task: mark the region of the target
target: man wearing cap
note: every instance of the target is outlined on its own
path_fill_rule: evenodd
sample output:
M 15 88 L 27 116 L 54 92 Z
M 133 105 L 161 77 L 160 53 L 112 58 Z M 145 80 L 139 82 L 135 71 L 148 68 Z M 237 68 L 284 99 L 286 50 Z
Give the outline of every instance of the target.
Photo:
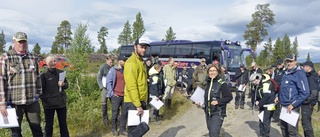
M 38 100 L 39 95 L 42 93 L 42 86 L 39 73 L 37 61 L 37 57 L 32 54 L 28 52 L 28 41 L 26 33 L 22 32 L 17 32 L 13 37 L 14 48 L 7 52 L 3 53 L 0 59 L 0 69 L 1 67 L 0 76 L 0 111 L 3 116 L 7 116 L 8 114 L 5 107 L 9 106 L 16 109 L 17 119 L 20 127 L 11 128 L 11 132 L 13 137 L 21 137 L 21 124 L 24 113 L 25 114 L 32 132 L 33 136 L 39 137 L 43 136 L 42 130 L 40 124 L 40 106 Z
M 310 92 L 308 82 L 305 71 L 299 66 L 297 66 L 297 59 L 295 55 L 296 54 L 288 54 L 285 59 L 287 69 L 283 75 L 283 77 L 281 81 L 280 92 L 278 93 L 278 97 L 276 97 L 275 102 L 276 103 L 280 102 L 279 103 L 288 110 L 288 111 L 283 113 L 290 113 L 293 111 L 299 113 L 301 104 L 307 99 L 310 94 Z M 282 120 L 281 121 L 281 127 L 282 135 L 285 136 L 294 136 L 294 137 L 299 135 L 297 125 L 293 126 Z
M 301 106 L 302 114 L 302 126 L 304 130 L 304 136 L 307 137 L 313 137 L 314 135 L 314 134 L 311 121 L 312 118 L 311 118 L 313 111 L 313 107 L 316 105 L 318 96 L 318 84 L 317 79 L 318 81 L 318 76 L 313 67 L 313 63 L 310 61 L 305 61 L 307 62 L 303 63 L 303 69 L 305 70 L 308 81 L 310 96 L 303 102 Z
M 254 109 L 252 107 L 253 107 L 255 102 L 255 98 L 256 90 L 255 92 L 256 87 L 257 86 L 250 83 L 250 91 L 248 96 L 249 98 L 252 97 L 251 100 L 252 106 L 251 105 L 250 109 Z M 257 66 L 256 62 L 252 62 L 251 67 L 252 69 L 250 71 L 250 76 L 254 74 L 258 73 L 262 74 L 262 70 Z
M 108 92 L 107 97 L 111 98 L 112 110 L 112 119 L 111 127 L 113 135 L 118 136 L 120 131 L 121 136 L 122 135 L 127 135 L 126 128 L 126 121 L 127 119 L 124 115 L 123 103 L 124 95 L 124 87 L 125 83 L 124 80 L 123 69 L 125 62 L 127 58 L 123 56 L 119 56 L 121 57 L 118 57 L 118 61 L 116 66 L 112 67 L 108 73 L 106 80 L 106 84 Z M 117 128 L 117 123 L 120 110 L 120 106 L 122 108 L 122 112 L 119 118 L 120 124 L 120 130 L 118 133 Z
M 236 72 L 235 76 L 237 80 L 236 81 L 238 87 L 243 87 L 242 88 L 242 90 L 239 90 L 239 88 L 238 89 L 236 93 L 235 104 L 235 109 L 238 109 L 240 105 L 241 110 L 242 109 L 244 109 L 245 99 L 245 87 L 249 80 L 248 73 L 248 72 L 244 66 L 244 64 L 240 64 L 240 69 Z
M 200 65 L 198 65 L 195 69 L 193 73 L 193 79 L 195 83 L 195 85 L 193 85 L 193 87 L 195 90 L 198 86 L 199 87 L 203 89 L 207 88 L 206 87 L 206 85 L 207 81 L 206 83 L 207 71 L 206 73 L 207 69 L 206 60 L 205 58 L 201 58 L 200 61 Z
M 107 89 L 106 85 L 104 85 L 106 82 L 106 78 L 109 71 L 112 66 L 115 59 L 116 59 L 116 55 L 112 54 L 107 54 L 106 57 L 106 62 L 102 65 L 101 66 L 98 72 L 97 78 L 97 82 L 101 91 L 101 108 L 103 119 L 104 124 L 107 126 L 108 126 L 108 112 L 107 114 L 108 107 L 107 102 L 108 98 L 106 96 L 108 92 Z
M 148 98 L 148 90 L 147 75 L 146 68 L 143 63 L 143 58 L 142 58 L 145 54 L 147 49 L 150 45 L 148 40 L 143 38 L 140 38 L 135 41 L 134 46 L 134 52 L 132 52 L 132 54 L 127 60 L 124 66 L 124 78 L 125 82 L 124 95 L 124 103 L 123 107 L 125 111 L 124 117 L 128 117 L 128 111 L 131 110 L 138 110 L 137 115 L 141 116 L 142 115 L 144 110 L 146 110 L 146 106 Z M 135 129 L 136 126 L 128 126 L 128 134 Z
M 284 68 L 284 64 L 282 59 L 278 59 L 276 62 L 276 66 L 277 64 L 276 68 L 273 73 L 271 77 L 271 78 L 275 80 L 278 85 L 281 86 L 281 82 L 283 75 L 284 74 L 286 69 Z M 277 103 L 276 105 L 276 109 L 274 113 L 272 122 L 280 122 L 280 119 L 279 119 L 281 107 L 280 103 Z M 279 92 L 281 92 L 280 90 Z

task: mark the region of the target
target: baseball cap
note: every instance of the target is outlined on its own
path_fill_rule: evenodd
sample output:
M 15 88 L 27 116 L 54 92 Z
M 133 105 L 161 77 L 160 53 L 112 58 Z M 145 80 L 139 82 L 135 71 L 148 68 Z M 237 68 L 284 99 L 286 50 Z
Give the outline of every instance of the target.
M 207 60 L 205 58 L 201 58 L 200 61 L 201 62 L 205 62 Z
M 145 45 L 150 47 L 150 43 L 148 39 L 146 38 L 140 37 L 142 38 L 138 38 L 135 42 L 134 45 L 138 45 L 138 44 L 142 46 L 146 46 Z
M 26 33 L 22 32 L 18 32 L 13 35 L 13 40 L 18 41 L 22 41 L 23 40 L 27 41 L 27 37 Z
M 251 67 L 255 66 L 256 64 L 256 62 L 252 62 Z
M 119 56 L 118 58 L 118 62 L 120 60 L 126 61 L 128 59 L 124 56 Z
M 313 62 L 311 61 L 307 61 L 302 64 L 304 66 L 309 66 L 313 68 Z
M 292 61 L 296 61 L 296 55 L 294 54 L 288 54 L 285 59 L 285 61 L 289 60 Z
M 276 62 L 277 65 L 279 65 L 283 64 L 283 60 L 282 59 L 278 59 Z
M 240 67 L 244 67 L 244 64 L 242 63 L 241 62 Z
M 251 75 L 249 79 L 251 81 L 253 81 L 257 79 L 261 79 L 262 76 L 261 73 L 255 73 Z

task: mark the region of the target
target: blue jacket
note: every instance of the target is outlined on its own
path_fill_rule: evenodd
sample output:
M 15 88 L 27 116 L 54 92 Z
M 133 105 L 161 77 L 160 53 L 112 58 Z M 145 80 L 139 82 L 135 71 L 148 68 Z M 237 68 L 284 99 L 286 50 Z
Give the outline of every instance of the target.
M 120 70 L 121 72 L 122 73 L 123 73 L 123 69 L 121 68 L 117 68 L 119 67 L 115 66 L 111 68 L 108 73 L 106 79 L 106 85 L 108 92 L 106 96 L 108 98 L 112 97 L 114 95 L 114 91 L 116 79 L 116 70 Z
M 290 70 L 286 70 L 282 78 L 281 82 L 280 91 L 278 95 L 279 97 L 280 104 L 285 107 L 290 105 L 291 104 L 292 104 L 294 108 L 300 106 L 304 100 L 306 100 L 310 94 L 310 92 L 308 82 L 305 71 L 298 66 L 297 66 Z

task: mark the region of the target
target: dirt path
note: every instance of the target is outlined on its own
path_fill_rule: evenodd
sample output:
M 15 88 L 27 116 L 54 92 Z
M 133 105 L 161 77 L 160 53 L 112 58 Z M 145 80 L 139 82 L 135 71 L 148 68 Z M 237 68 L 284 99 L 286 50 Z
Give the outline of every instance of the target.
M 196 107 L 197 106 L 192 106 L 184 115 L 178 118 L 173 120 L 167 125 L 161 125 L 161 123 L 154 128 L 149 131 L 144 137 L 197 137 L 208 136 L 208 131 L 206 127 L 206 124 L 203 110 Z M 227 109 L 227 116 L 224 121 L 221 132 L 220 137 L 255 137 L 259 135 L 259 130 L 258 111 L 254 111 L 252 115 L 252 110 L 249 110 L 249 105 L 245 105 L 245 109 L 234 109 L 234 99 L 228 104 Z M 271 130 L 270 137 L 276 137 L 281 136 L 280 127 L 275 123 L 271 123 Z M 247 97 L 245 102 L 251 102 Z M 233 93 L 234 98 L 235 97 L 235 93 Z

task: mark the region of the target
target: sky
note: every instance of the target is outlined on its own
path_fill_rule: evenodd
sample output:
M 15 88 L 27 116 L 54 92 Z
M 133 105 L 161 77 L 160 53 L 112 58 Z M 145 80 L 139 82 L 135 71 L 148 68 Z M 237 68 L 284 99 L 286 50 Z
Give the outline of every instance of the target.
M 102 26 L 107 27 L 109 32 L 106 42 L 109 50 L 117 48 L 121 45 L 117 44 L 117 39 L 122 30 L 127 19 L 131 25 L 135 22 L 136 13 L 141 12 L 146 30 L 143 36 L 148 38 L 152 41 L 159 41 L 164 38 L 167 30 L 170 26 L 176 34 L 176 39 L 197 41 L 204 40 L 222 40 L 241 41 L 243 47 L 245 47 L 243 36 L 247 24 L 252 20 L 251 16 L 255 11 L 256 4 L 261 4 L 270 3 L 270 9 L 274 12 L 276 24 L 268 28 L 269 35 L 264 39 L 264 43 L 270 38 L 275 41 L 279 37 L 282 39 L 286 33 L 290 37 L 291 43 L 296 36 L 298 40 L 299 62 L 306 60 L 308 51 L 313 62 L 320 62 L 320 22 L 320 14 L 319 9 L 320 1 L 316 0 L 233 0 L 169 0 L 64 0 L 53 0 L 49 1 L 41 0 L 30 0 L 26 1 L 16 0 L 1 0 L 0 5 L 0 30 L 4 31 L 6 42 L 6 49 L 12 44 L 12 37 L 15 32 L 21 31 L 27 33 L 28 36 L 29 50 L 32 50 L 35 44 L 39 43 L 42 52 L 48 53 L 51 49 L 51 46 L 57 33 L 57 29 L 63 20 L 69 20 L 73 33 L 79 23 L 88 24 L 88 28 L 87 32 L 96 51 L 100 46 L 97 39 L 97 33 Z M 262 51 L 263 41 L 258 47 L 257 52 Z

